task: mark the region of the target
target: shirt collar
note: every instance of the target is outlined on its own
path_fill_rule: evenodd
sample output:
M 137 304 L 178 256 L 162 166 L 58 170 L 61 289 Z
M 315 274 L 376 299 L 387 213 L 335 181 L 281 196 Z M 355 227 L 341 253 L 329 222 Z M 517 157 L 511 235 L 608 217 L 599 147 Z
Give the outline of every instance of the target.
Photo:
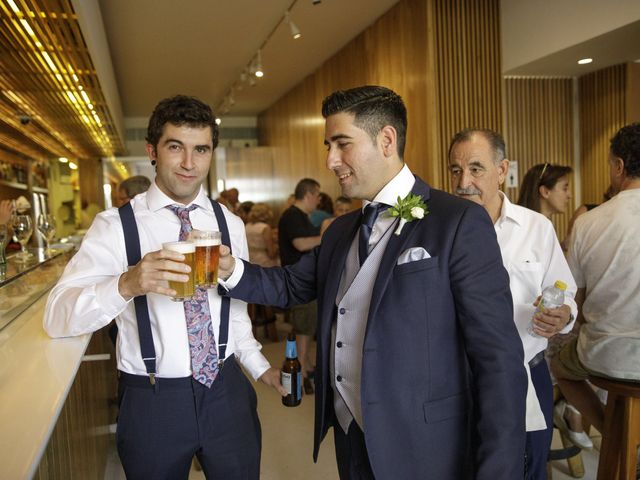
M 163 209 L 170 205 L 176 204 L 183 206 L 183 205 L 172 199 L 159 189 L 155 181 L 154 181 L 149 188 L 146 196 L 148 208 L 153 211 L 158 211 Z M 196 205 L 200 208 L 208 210 L 212 210 L 212 207 L 208 198 L 204 191 L 202 185 L 196 197 L 192 202 L 185 206 Z
M 405 164 L 395 177 L 389 181 L 375 197 L 372 202 L 365 200 L 363 202 L 363 209 L 370 203 L 382 203 L 391 206 L 396 205 L 398 197 L 405 198 L 411 191 L 415 183 L 415 178 L 409 167 Z
M 502 204 L 500 216 L 496 222 L 496 226 L 501 226 L 507 219 L 518 224 L 522 224 L 524 219 L 523 218 L 522 212 L 511 203 L 506 195 L 501 191 L 499 191 L 498 194 L 502 200 Z

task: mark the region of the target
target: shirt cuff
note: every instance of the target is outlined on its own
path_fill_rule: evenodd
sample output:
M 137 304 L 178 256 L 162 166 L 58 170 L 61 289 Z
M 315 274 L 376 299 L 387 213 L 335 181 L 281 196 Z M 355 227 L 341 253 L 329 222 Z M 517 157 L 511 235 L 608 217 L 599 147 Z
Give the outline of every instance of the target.
M 238 284 L 242 277 L 244 272 L 244 263 L 240 258 L 235 258 L 235 265 L 234 270 L 227 280 L 219 279 L 220 285 L 228 291 L 232 290 Z
M 95 292 L 96 300 L 107 316 L 114 318 L 122 312 L 131 301 L 132 299 L 128 300 L 124 299 L 119 293 L 118 286 L 120 275 L 105 282 L 95 285 Z

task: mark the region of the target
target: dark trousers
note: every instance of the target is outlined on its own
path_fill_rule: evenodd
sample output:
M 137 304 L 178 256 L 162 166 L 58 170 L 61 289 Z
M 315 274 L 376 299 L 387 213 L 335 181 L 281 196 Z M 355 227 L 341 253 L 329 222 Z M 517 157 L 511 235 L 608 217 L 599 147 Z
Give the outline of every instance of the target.
M 351 422 L 347 434 L 344 433 L 337 421 L 335 421 L 334 428 L 334 435 L 337 463 L 340 480 L 373 480 L 374 476 L 370 464 L 365 442 L 364 434 L 355 421 Z
M 255 391 L 232 356 L 227 361 L 210 389 L 189 377 L 173 379 L 157 378 L 157 390 L 151 386 L 147 377 L 121 373 L 119 385 L 120 391 L 120 408 L 117 430 L 117 444 L 118 452 L 128 480 L 188 479 L 192 457 L 196 455 L 208 479 L 258 479 L 261 447 L 261 430 L 256 410 L 257 402 Z
M 553 387 L 546 361 L 543 360 L 531 369 L 532 382 L 534 387 L 547 425 L 547 429 L 531 432 L 527 432 L 526 439 L 526 480 L 547 480 L 546 466 L 551 444 L 553 432 Z

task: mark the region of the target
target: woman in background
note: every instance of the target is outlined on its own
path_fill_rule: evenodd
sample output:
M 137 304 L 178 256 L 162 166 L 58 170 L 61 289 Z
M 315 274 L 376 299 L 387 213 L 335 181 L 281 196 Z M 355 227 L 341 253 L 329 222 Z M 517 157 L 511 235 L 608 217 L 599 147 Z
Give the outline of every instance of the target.
M 274 231 L 270 225 L 273 220 L 273 212 L 267 204 L 261 203 L 255 203 L 250 209 L 247 216 L 245 228 L 249 252 L 250 261 L 263 267 L 270 267 L 279 265 L 278 251 Z M 278 341 L 278 336 L 275 324 L 275 313 L 271 307 L 254 304 L 248 304 L 248 313 L 252 322 L 254 337 L 256 333 L 256 327 L 264 325 L 268 337 L 274 341 Z
M 270 224 L 273 220 L 273 213 L 271 209 L 267 204 L 261 203 L 257 203 L 253 205 L 249 211 L 245 228 L 249 250 L 250 261 L 264 267 L 269 267 L 278 265 L 278 258 L 277 245 L 274 239 L 273 230 Z
M 317 208 L 310 214 L 309 218 L 311 223 L 317 229 L 318 233 L 324 220 L 333 216 L 334 212 L 333 202 L 330 196 L 323 192 L 319 192 L 319 200 Z
M 571 196 L 569 181 L 569 176 L 572 172 L 571 167 L 546 163 L 536 165 L 529 169 L 524 177 L 517 204 L 538 212 L 550 219 L 555 214 L 564 213 L 568 206 Z M 588 449 L 593 448 L 593 443 L 584 430 L 582 422 L 582 416 L 578 410 L 563 399 L 554 405 L 554 422 L 571 440 L 577 446 Z M 553 356 L 563 345 L 577 334 L 578 322 L 573 331 L 565 335 L 556 335 L 549 339 L 549 345 L 546 352 L 547 359 Z
M 571 198 L 571 191 L 569 185 L 569 176 L 572 172 L 572 168 L 567 166 L 555 165 L 548 163 L 536 165 L 529 169 L 525 175 L 522 183 L 519 197 L 517 203 L 522 206 L 538 212 L 551 219 L 552 215 L 565 212 Z

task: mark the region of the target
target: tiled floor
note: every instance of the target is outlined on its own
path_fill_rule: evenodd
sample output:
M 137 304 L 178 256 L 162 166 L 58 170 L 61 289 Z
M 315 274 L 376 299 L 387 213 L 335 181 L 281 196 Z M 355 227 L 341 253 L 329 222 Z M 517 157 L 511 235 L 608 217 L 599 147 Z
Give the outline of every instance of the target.
M 272 390 L 260 383 L 256 383 L 255 387 L 258 395 L 258 409 L 262 427 L 263 439 L 261 474 L 261 480 L 278 480 L 296 478 L 303 478 L 307 480 L 333 480 L 338 478 L 336 467 L 332 434 L 328 434 L 322 445 L 318 463 L 313 464 L 312 455 L 313 414 L 314 408 L 312 398 L 304 398 L 301 405 L 295 408 L 288 408 L 283 406 L 279 397 Z M 284 339 L 289 326 L 278 321 L 278 330 L 282 341 L 276 344 L 265 338 L 263 328 L 258 332 L 257 337 L 264 344 L 263 353 L 275 367 L 284 360 Z M 583 451 L 582 456 L 585 469 L 583 480 L 596 480 L 598 453 L 600 438 L 595 430 L 592 430 L 595 447 L 592 451 Z M 116 453 L 115 444 L 105 472 L 105 480 L 124 480 L 125 476 Z M 553 461 L 552 466 L 552 480 L 572 479 L 566 461 Z M 203 473 L 192 468 L 189 480 L 204 479 Z M 561 448 L 560 437 L 555 431 L 552 448 Z

